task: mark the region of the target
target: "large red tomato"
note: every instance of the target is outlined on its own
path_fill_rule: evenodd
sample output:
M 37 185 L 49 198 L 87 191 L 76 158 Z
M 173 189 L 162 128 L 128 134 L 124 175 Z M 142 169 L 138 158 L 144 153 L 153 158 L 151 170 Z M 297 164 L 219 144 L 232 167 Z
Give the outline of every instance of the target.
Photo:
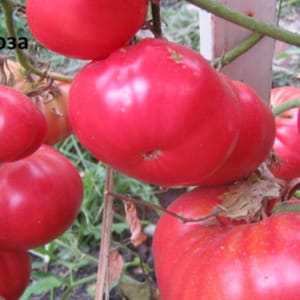
M 34 152 L 41 144 L 45 138 L 47 130 L 47 123 L 41 112 L 35 107 L 28 97 L 27 97 L 20 92 L 6 86 L 0 85 L 0 163 L 16 160 L 24 157 Z
M 82 181 L 76 168 L 62 155 L 51 147 L 44 145 L 30 156 L 12 163 L 3 164 L 0 168 L 0 209 L 1 213 L 0 224 L 0 249 L 27 249 L 36 247 L 45 244 L 60 235 L 71 225 L 78 213 L 82 199 L 83 193 Z
M 23 251 L 12 252 L 8 252 L 0 251 L 0 296 L 6 300 L 18 300 L 24 291 L 26 287 L 29 282 L 31 270 L 31 262 L 30 257 L 27 252 Z
M 300 176 L 300 137 L 298 131 L 297 123 L 298 109 L 296 108 L 282 113 L 276 117 L 276 139 L 273 148 L 279 159 L 279 165 L 274 165 L 271 169 L 274 175 L 282 179 L 289 180 Z M 271 102 L 274 107 L 291 99 L 300 98 L 300 89 L 286 86 L 276 88 L 271 90 Z
M 71 124 L 74 132 L 85 147 L 90 150 L 95 157 L 122 172 L 140 180 L 163 186 L 193 185 L 208 176 L 223 164 L 232 151 L 238 138 L 241 123 L 239 102 L 233 90 L 197 52 L 183 46 L 162 40 L 152 39 L 145 39 L 135 46 L 120 49 L 105 60 L 92 63 L 83 68 L 75 78 L 71 86 L 69 107 Z
M 300 299 L 300 234 L 300 214 L 294 213 L 285 213 L 276 215 L 256 223 L 244 223 L 239 225 L 229 226 L 206 224 L 202 222 L 194 223 L 186 223 L 165 213 L 158 222 L 153 242 L 153 250 L 156 274 L 162 300 L 241 300 L 262 299 L 266 300 L 283 299 L 293 300 Z M 198 189 L 183 195 L 170 205 L 170 210 L 182 216 L 195 219 L 210 213 L 215 205 L 220 204 L 220 196 L 226 191 L 226 187 Z
M 27 0 L 26 4 L 27 18 L 29 27 L 35 38 L 48 48 L 63 55 L 81 59 L 101 59 L 107 56 L 113 51 L 127 43 L 143 24 L 147 14 L 148 0 L 81 0 L 77 1 L 71 0 Z
M 275 139 L 275 124 L 274 117 L 271 110 L 269 108 L 258 96 L 252 88 L 241 82 L 236 81 L 232 81 L 237 93 L 241 105 L 242 125 L 238 141 L 232 153 L 221 168 L 209 177 L 200 183 L 202 185 L 212 185 L 228 183 L 243 178 L 253 171 L 264 161 L 271 150 Z

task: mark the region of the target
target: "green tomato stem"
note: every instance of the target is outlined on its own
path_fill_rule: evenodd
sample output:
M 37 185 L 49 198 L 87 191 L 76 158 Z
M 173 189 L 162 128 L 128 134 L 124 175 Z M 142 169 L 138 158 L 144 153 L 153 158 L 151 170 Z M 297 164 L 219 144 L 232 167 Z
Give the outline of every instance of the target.
M 226 20 L 263 35 L 268 36 L 274 39 L 283 41 L 296 46 L 300 46 L 300 35 L 296 33 L 286 30 L 274 25 L 256 19 L 240 13 L 225 6 L 216 1 L 212 0 L 186 0 L 189 2 L 200 8 L 204 9 Z
M 300 106 L 300 98 L 294 98 L 296 99 L 291 99 L 273 108 L 272 111 L 274 115 L 274 116 L 278 116 L 282 113 L 291 109 L 296 108 Z
M 229 64 L 246 52 L 259 42 L 264 36 L 262 34 L 256 33 L 252 33 L 249 37 L 240 43 L 235 47 L 228 51 L 221 57 L 216 58 L 212 60 L 212 62 L 213 66 L 217 68 L 222 67 Z

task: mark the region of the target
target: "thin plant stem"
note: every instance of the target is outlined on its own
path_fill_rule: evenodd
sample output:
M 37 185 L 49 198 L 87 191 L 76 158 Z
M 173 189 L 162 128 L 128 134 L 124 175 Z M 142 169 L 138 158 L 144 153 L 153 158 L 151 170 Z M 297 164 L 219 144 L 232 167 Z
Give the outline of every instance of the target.
M 96 300 L 102 300 L 104 294 L 107 281 L 108 269 L 109 265 L 109 253 L 111 238 L 111 230 L 113 218 L 113 197 L 111 194 L 114 188 L 114 171 L 111 167 L 107 166 L 106 169 L 105 185 L 104 190 L 104 204 L 102 226 L 102 235 L 100 245 L 100 251 L 98 265 L 97 283 L 96 290 Z
M 291 109 L 296 108 L 300 106 L 300 98 L 294 98 L 296 99 L 292 99 L 278 105 L 272 109 L 273 114 L 276 116 L 280 115 L 282 113 Z
M 208 11 L 215 15 L 220 17 L 226 20 L 241 26 L 250 30 L 272 38 L 278 40 L 297 46 L 300 46 L 300 35 L 296 33 L 284 29 L 266 22 L 261 21 L 254 18 L 238 12 L 225 6 L 218 2 L 213 0 L 186 0 L 198 7 Z

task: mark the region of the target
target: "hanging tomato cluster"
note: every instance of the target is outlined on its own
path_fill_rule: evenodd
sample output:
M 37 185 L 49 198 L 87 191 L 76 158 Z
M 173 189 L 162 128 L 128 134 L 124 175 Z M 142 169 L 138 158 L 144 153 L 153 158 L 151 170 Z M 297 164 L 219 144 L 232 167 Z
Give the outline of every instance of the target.
M 233 209 L 234 199 L 242 193 L 235 181 L 248 182 L 246 178 L 265 161 L 272 149 L 275 137 L 275 122 L 272 112 L 251 87 L 241 82 L 235 81 L 218 72 L 198 53 L 184 46 L 161 39 L 146 38 L 138 42 L 132 38 L 145 22 L 148 8 L 148 0 L 106 0 L 92 1 L 26 0 L 28 25 L 34 37 L 48 49 L 73 58 L 92 60 L 75 77 L 71 85 L 67 113 L 73 131 L 81 143 L 98 159 L 122 173 L 147 183 L 167 187 L 207 186 L 185 194 L 173 203 L 169 209 L 186 219 L 194 219 L 211 216 L 197 222 L 189 222 L 164 214 L 158 222 L 153 244 L 156 272 L 162 300 L 237 299 L 299 299 L 300 267 L 299 215 L 293 213 L 271 216 L 263 221 L 248 223 L 248 212 L 252 218 L 260 213 L 264 196 L 260 196 L 255 206 L 244 195 L 241 207 Z M 1 110 L 0 115 L 0 157 L 2 165 L 0 169 L 0 250 L 15 251 L 11 255 L 20 255 L 20 262 L 23 266 L 26 281 L 29 275 L 26 249 L 41 245 L 61 234 L 73 221 L 79 209 L 82 196 L 82 184 L 77 171 L 67 160 L 49 146 L 40 146 L 51 129 L 40 112 L 44 112 L 42 91 L 35 93 L 34 85 L 28 87 L 28 81 L 14 86 L 33 98 L 38 110 L 26 96 L 2 85 L 0 91 Z M 280 190 L 276 182 L 265 180 L 262 191 L 252 188 L 250 196 L 256 199 L 258 193 L 266 193 L 268 200 Z M 231 203 L 229 214 L 215 213 L 217 208 L 222 207 L 224 198 Z M 17 299 L 7 294 L 0 281 L 0 295 L 9 300 Z M 47 140 L 51 144 L 70 134 L 70 127 L 64 136 Z M 265 212 L 268 217 L 273 206 L 272 201 Z M 3 260 L 10 260 L 10 255 L 3 251 Z M 24 286 L 24 280 L 20 280 L 20 291 Z M 55 99 L 61 94 L 50 93 Z M 236 186 L 238 190 L 231 191 L 231 186 Z M 252 181 L 261 181 L 257 176 Z M 56 106 L 50 111 L 60 110 Z
M 83 188 L 81 179 L 77 170 L 68 160 L 51 146 L 43 145 L 47 132 L 47 123 L 42 113 L 37 109 L 29 98 L 20 92 L 9 87 L 0 85 L 0 200 L 0 296 L 7 300 L 14 300 L 19 298 L 28 283 L 30 274 L 30 260 L 27 250 L 46 244 L 60 235 L 71 225 L 79 211 L 83 195 Z
M 66 125 L 70 128 L 69 123 L 65 116 L 61 119 L 55 119 L 54 110 L 47 110 L 47 106 L 57 107 L 56 114 L 62 108 L 66 111 L 68 102 L 64 102 L 65 107 L 60 106 L 63 102 L 62 98 L 53 98 L 47 103 L 43 101 L 49 93 L 43 92 L 30 98 L 24 94 L 31 85 L 37 82 L 23 76 L 18 64 L 6 60 L 1 66 L 1 83 L 5 80 L 11 87 L 0 85 L 0 209 L 1 213 L 0 224 L 0 296 L 7 300 L 18 300 L 29 282 L 31 267 L 31 260 L 26 250 L 44 245 L 57 237 L 67 230 L 78 214 L 83 196 L 83 187 L 81 178 L 76 168 L 63 155 L 46 143 L 55 143 L 70 134 L 70 129 L 66 130 Z M 55 84 L 50 87 L 54 92 Z

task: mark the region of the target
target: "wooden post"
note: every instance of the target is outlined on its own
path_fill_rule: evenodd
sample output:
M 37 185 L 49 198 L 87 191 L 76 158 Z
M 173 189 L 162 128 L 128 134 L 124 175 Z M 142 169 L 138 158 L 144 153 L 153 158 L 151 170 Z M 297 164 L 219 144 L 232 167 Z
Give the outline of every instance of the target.
M 253 87 L 257 92 L 265 101 L 269 101 L 272 79 L 272 65 L 275 41 L 269 38 L 264 37 L 259 43 L 232 63 L 223 68 L 222 72 L 233 79 L 243 81 Z M 208 59 L 219 57 L 250 35 L 251 31 L 215 16 L 203 10 L 200 10 L 200 52 Z M 276 18 L 276 0 L 270 0 L 264 1 L 260 0 L 217 0 L 228 7 L 258 19 L 275 24 Z

